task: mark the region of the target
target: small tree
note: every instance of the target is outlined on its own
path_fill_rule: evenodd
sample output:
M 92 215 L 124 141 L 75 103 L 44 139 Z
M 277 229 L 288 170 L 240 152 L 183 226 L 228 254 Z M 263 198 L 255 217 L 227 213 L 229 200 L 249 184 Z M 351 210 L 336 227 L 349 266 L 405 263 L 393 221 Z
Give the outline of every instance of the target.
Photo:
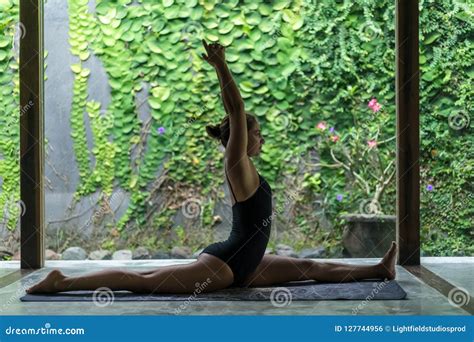
M 369 215 L 383 214 L 388 206 L 393 207 L 393 203 L 383 201 L 383 196 L 387 189 L 392 183 L 396 172 L 395 163 L 395 145 L 389 144 L 395 140 L 396 136 L 389 130 L 393 124 L 394 118 L 373 98 L 368 102 L 369 115 L 367 120 L 367 110 L 362 110 L 361 113 L 365 119 L 361 119 L 357 112 L 353 113 L 354 125 L 346 130 L 337 131 L 335 126 L 323 121 L 319 122 L 316 126 L 319 135 L 317 139 L 317 146 L 321 161 L 315 165 L 322 167 L 321 177 L 323 191 L 328 191 L 335 201 L 343 202 L 345 197 L 344 192 L 351 191 L 349 206 L 359 203 L 357 210 L 362 214 Z M 340 184 L 344 185 L 342 190 Z M 343 178 L 341 182 L 341 173 Z

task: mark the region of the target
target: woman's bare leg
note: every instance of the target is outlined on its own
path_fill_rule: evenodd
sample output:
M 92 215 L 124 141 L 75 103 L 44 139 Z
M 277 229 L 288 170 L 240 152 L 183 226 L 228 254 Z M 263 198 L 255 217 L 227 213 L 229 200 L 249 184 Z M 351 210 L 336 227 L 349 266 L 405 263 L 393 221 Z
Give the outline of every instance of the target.
M 395 278 L 395 265 L 397 249 L 396 243 L 392 241 L 392 245 L 380 262 L 373 265 L 356 265 L 344 263 L 328 262 L 321 262 L 308 259 L 303 259 L 271 255 L 265 255 L 257 269 L 247 280 L 247 286 L 265 286 L 292 281 L 307 280 L 315 280 L 325 282 L 348 282 L 366 279 L 384 279 L 386 278 L 390 280 Z
M 43 293 L 48 293 L 64 291 L 87 290 L 95 290 L 101 287 L 107 287 L 113 290 L 129 290 L 135 292 L 144 292 L 144 275 L 142 275 L 137 272 L 112 269 L 107 269 L 76 277 L 67 277 L 58 270 L 53 270 L 48 274 L 46 278 L 39 283 L 26 290 L 27 293 L 34 293 L 38 292 Z
M 140 272 L 115 269 L 108 269 L 90 273 L 76 277 L 68 277 L 64 275 L 58 270 L 53 270 L 42 281 L 26 290 L 27 293 L 51 293 L 64 291 L 87 290 L 95 290 L 101 287 L 106 287 L 112 290 L 126 290 L 139 293 L 192 293 L 199 284 L 206 284 L 205 289 L 201 292 L 211 291 L 227 287 L 233 282 L 233 275 L 231 269 L 224 263 L 214 256 L 206 254 L 201 254 L 198 261 L 185 264 L 173 265 L 159 267 L 155 270 L 151 271 Z

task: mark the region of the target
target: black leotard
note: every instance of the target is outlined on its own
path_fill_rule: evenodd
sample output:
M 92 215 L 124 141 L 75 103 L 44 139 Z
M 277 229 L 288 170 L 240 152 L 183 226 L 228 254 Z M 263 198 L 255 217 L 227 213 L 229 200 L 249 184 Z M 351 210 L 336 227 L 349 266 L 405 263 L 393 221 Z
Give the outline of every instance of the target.
M 245 201 L 237 202 L 232 206 L 233 220 L 232 230 L 227 240 L 214 243 L 206 247 L 201 253 L 207 253 L 218 257 L 229 265 L 233 272 L 234 276 L 234 281 L 231 287 L 244 287 L 243 282 L 257 267 L 263 257 L 270 235 L 272 215 L 272 198 L 271 187 L 262 176 L 258 174 L 260 181 L 259 187 L 253 195 Z M 232 192 L 234 194 L 228 178 L 227 179 Z

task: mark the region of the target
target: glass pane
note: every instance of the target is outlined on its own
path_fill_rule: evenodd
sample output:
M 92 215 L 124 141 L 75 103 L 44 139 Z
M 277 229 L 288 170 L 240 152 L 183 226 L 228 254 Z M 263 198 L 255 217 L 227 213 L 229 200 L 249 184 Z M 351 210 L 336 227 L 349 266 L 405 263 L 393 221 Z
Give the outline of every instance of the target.
M 19 9 L 17 0 L 11 1 L 0 1 L 0 107 L 0 233 L 2 242 L 0 246 L 0 260 L 19 260 L 20 240 L 19 228 L 20 218 L 25 212 L 26 208 L 20 198 L 19 141 L 19 124 L 20 116 L 26 109 L 20 109 L 19 98 L 19 42 L 26 33 L 23 24 L 19 22 Z M 11 264 L 3 262 L 0 271 L 0 277 L 19 267 L 18 261 Z
M 472 82 L 473 73 L 472 28 L 472 9 L 465 3 L 447 1 L 425 4 L 420 21 L 420 67 L 421 71 L 420 86 L 421 163 L 421 239 L 423 256 L 472 256 L 474 251 L 473 233 L 474 195 L 473 191 L 474 143 L 472 128 L 473 97 Z
M 228 237 L 232 224 L 231 193 L 224 181 L 223 146 L 206 135 L 206 125 L 219 123 L 225 114 L 215 71 L 200 56 L 204 51 L 200 39 L 224 44 L 227 61 L 241 91 L 246 110 L 257 118 L 265 141 L 261 153 L 251 159 L 258 171 L 272 186 L 274 220 L 267 252 L 304 257 L 380 257 L 395 238 L 395 166 L 395 101 L 394 3 L 390 1 L 377 2 L 377 8 L 366 9 L 365 2 L 356 2 L 349 8 L 344 4 L 281 1 L 268 3 L 230 1 L 225 3 L 186 1 L 55 1 L 45 3 L 45 47 L 47 51 L 46 88 L 46 210 L 48 254 L 50 258 L 163 258 L 196 257 L 198 252 L 211 243 Z

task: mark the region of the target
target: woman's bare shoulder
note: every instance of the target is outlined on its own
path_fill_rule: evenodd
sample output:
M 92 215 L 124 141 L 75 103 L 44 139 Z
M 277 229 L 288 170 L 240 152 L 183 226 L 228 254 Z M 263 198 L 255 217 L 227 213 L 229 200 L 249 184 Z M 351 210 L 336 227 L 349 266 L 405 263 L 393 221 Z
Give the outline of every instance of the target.
M 239 165 L 232 167 L 233 166 L 227 162 L 229 161 L 225 159 L 224 167 L 229 181 L 235 194 L 239 198 L 235 199 L 240 202 L 245 200 L 253 194 L 258 186 L 260 180 L 259 179 L 257 171 L 251 160 L 247 157 L 248 161 L 242 163 L 245 165 Z

